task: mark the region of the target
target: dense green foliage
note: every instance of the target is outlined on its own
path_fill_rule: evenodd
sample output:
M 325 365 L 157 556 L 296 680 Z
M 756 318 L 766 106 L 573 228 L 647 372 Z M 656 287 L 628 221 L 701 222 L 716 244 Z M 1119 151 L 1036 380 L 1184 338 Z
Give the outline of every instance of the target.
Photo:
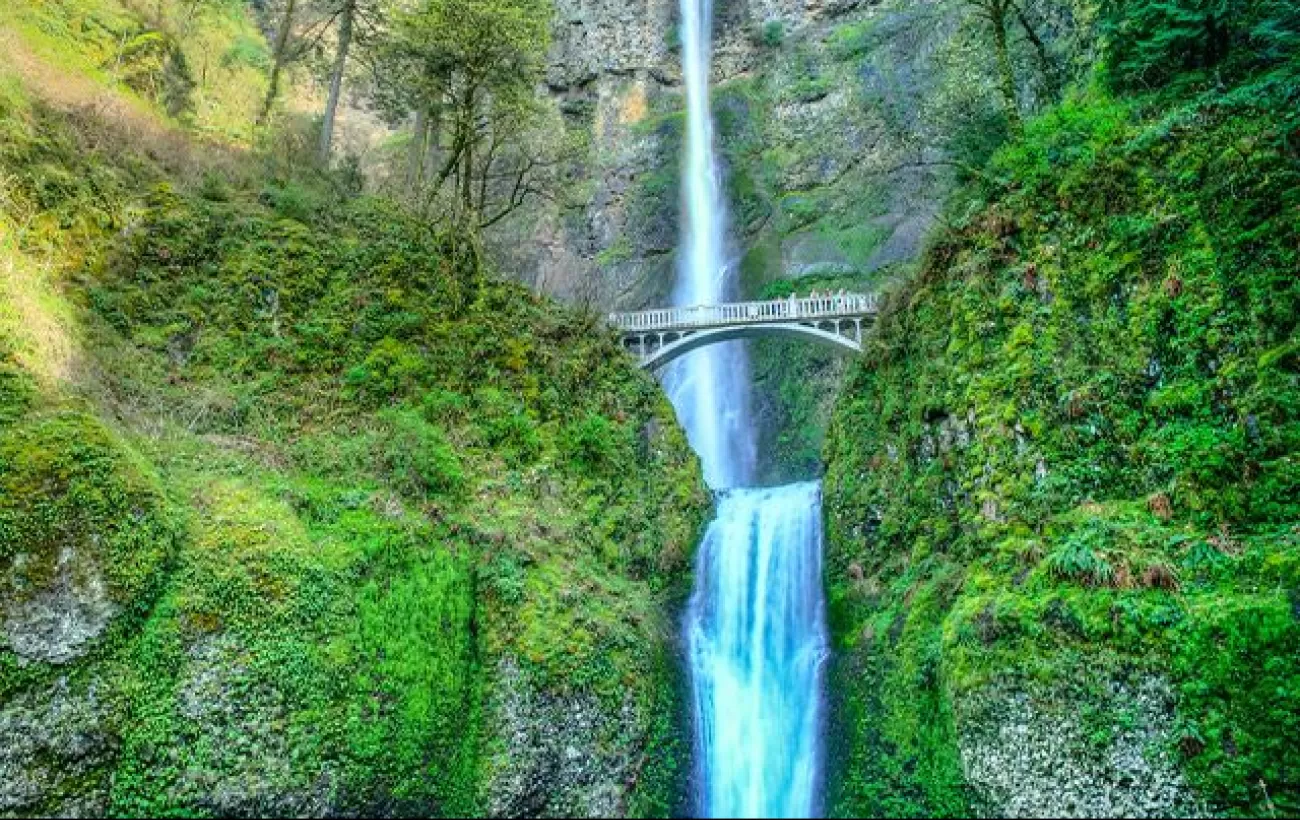
M 1174 81 L 1184 85 L 1217 82 L 1273 64 L 1285 63 L 1300 47 L 1300 9 L 1287 0 L 1107 0 L 1103 5 L 1102 35 L 1107 39 L 1110 79 L 1123 88 L 1156 88 Z
M 395 124 L 405 122 L 412 111 L 418 112 L 407 176 L 396 189 L 426 215 L 437 211 L 463 228 L 478 231 L 499 223 L 532 196 L 550 193 L 557 183 L 546 178 L 546 170 L 559 162 L 555 123 L 547 121 L 552 111 L 535 93 L 543 75 L 555 8 L 551 0 L 426 0 L 416 4 L 382 3 L 385 18 L 372 49 L 383 81 L 371 83 L 373 97 Z
M 1236 815 L 1300 810 L 1300 617 L 1295 590 L 1300 586 L 1300 366 L 1296 339 L 1300 314 L 1300 164 L 1295 63 L 1254 70 L 1230 88 L 1124 100 L 1094 90 L 1029 123 L 1025 137 L 1001 151 L 976 193 L 932 247 L 920 273 L 893 293 L 868 359 L 851 373 L 827 446 L 828 577 L 833 627 L 840 653 L 830 691 L 838 693 L 833 810 L 840 816 L 962 814 L 972 802 L 958 754 L 970 710 L 1009 686 L 1095 719 L 1100 753 L 1123 716 L 1107 691 L 1155 676 L 1171 682 L 1176 712 L 1167 748 L 1208 806 Z M 1121 72 L 1166 47 L 1162 34 L 1113 53 Z M 1145 25 L 1151 2 L 1125 23 L 1127 32 Z

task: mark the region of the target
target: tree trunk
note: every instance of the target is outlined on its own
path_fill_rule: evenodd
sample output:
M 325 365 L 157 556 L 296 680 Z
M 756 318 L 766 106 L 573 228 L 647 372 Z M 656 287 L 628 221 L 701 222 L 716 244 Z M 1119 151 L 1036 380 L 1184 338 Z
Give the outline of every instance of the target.
M 327 166 L 330 159 L 335 122 L 348 55 L 353 35 L 353 28 L 356 0 L 345 0 L 340 23 L 338 45 L 335 63 L 332 73 L 329 96 L 322 125 L 319 158 L 322 165 Z
M 440 102 L 434 104 L 427 115 L 426 126 L 426 135 L 424 141 L 424 157 L 422 158 L 423 168 L 422 174 L 426 176 L 431 175 L 439 165 L 442 131 L 442 106 Z
M 424 177 L 427 131 L 426 123 L 427 115 L 424 108 L 417 110 L 408 160 L 408 182 L 413 192 L 418 193 Z
M 276 39 L 273 65 L 267 94 L 257 120 L 257 125 L 264 125 L 267 121 L 279 91 L 280 77 L 288 56 L 288 44 L 297 0 L 286 0 L 285 10 Z
M 464 210 L 462 215 L 466 225 L 472 224 L 474 219 L 473 208 L 474 144 L 476 137 L 474 120 L 476 102 L 474 92 L 471 90 L 466 92 L 466 99 L 464 103 L 465 118 L 462 125 L 464 129 L 464 137 L 462 165 L 463 169 L 461 199 Z
M 1008 48 L 1006 18 L 1007 4 L 1001 0 L 995 0 L 990 7 L 990 19 L 994 34 L 1001 93 L 1010 131 L 1015 137 L 1023 134 L 1023 121 L 1020 114 L 1016 90 L 1016 82 Z
M 472 224 L 473 214 L 473 166 L 474 156 L 472 140 L 466 142 L 463 154 L 460 197 L 462 210 L 461 215 L 464 225 Z
M 1055 69 L 1049 53 L 1044 42 L 1034 29 L 1020 5 L 1016 4 L 1013 7 L 1018 21 L 1034 48 L 1045 88 L 1050 102 L 1055 100 L 1059 95 L 1059 88 Z

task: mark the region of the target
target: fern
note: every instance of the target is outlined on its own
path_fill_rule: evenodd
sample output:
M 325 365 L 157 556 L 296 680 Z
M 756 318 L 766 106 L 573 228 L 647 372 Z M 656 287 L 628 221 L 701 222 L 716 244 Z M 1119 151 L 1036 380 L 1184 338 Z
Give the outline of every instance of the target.
M 1070 536 L 1063 540 L 1057 548 L 1047 556 L 1045 563 L 1050 573 L 1059 578 L 1073 580 L 1092 586 L 1101 586 L 1110 585 L 1115 579 L 1115 569 L 1093 545 L 1098 533 L 1090 530 L 1086 530 L 1081 533 Z

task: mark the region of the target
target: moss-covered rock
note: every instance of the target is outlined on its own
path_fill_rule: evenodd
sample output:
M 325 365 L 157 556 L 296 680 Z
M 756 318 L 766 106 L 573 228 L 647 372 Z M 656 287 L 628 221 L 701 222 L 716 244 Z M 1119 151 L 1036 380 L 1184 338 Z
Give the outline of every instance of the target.
M 166 578 L 165 566 L 178 544 L 179 534 L 175 519 L 165 504 L 156 476 L 134 452 L 95 418 L 82 412 L 63 411 L 31 416 L 0 431 L 0 595 L 4 609 L 0 666 L 6 671 L 0 692 L 12 692 L 17 681 L 34 675 L 34 666 L 63 665 L 88 653 L 119 615 L 135 623 L 147 612 Z

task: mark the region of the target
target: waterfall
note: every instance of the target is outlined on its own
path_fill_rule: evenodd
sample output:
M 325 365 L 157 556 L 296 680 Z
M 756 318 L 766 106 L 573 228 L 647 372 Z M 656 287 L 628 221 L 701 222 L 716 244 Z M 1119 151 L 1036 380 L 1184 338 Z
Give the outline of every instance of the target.
M 698 551 L 695 586 L 685 627 L 695 708 L 699 812 L 710 817 L 809 817 L 819 809 L 821 681 L 827 642 L 821 583 L 822 547 L 820 488 L 815 482 L 765 489 L 746 489 L 753 481 L 756 445 L 750 414 L 749 367 L 743 341 L 710 346 L 689 354 L 669 369 L 664 381 L 694 449 L 700 456 L 708 484 L 719 493 L 718 511 Z M 682 179 L 684 229 L 674 301 L 679 306 L 720 303 L 736 296 L 736 270 L 728 261 L 725 206 L 715 149 L 709 87 L 712 15 L 712 0 L 680 0 L 683 65 L 689 107 Z

